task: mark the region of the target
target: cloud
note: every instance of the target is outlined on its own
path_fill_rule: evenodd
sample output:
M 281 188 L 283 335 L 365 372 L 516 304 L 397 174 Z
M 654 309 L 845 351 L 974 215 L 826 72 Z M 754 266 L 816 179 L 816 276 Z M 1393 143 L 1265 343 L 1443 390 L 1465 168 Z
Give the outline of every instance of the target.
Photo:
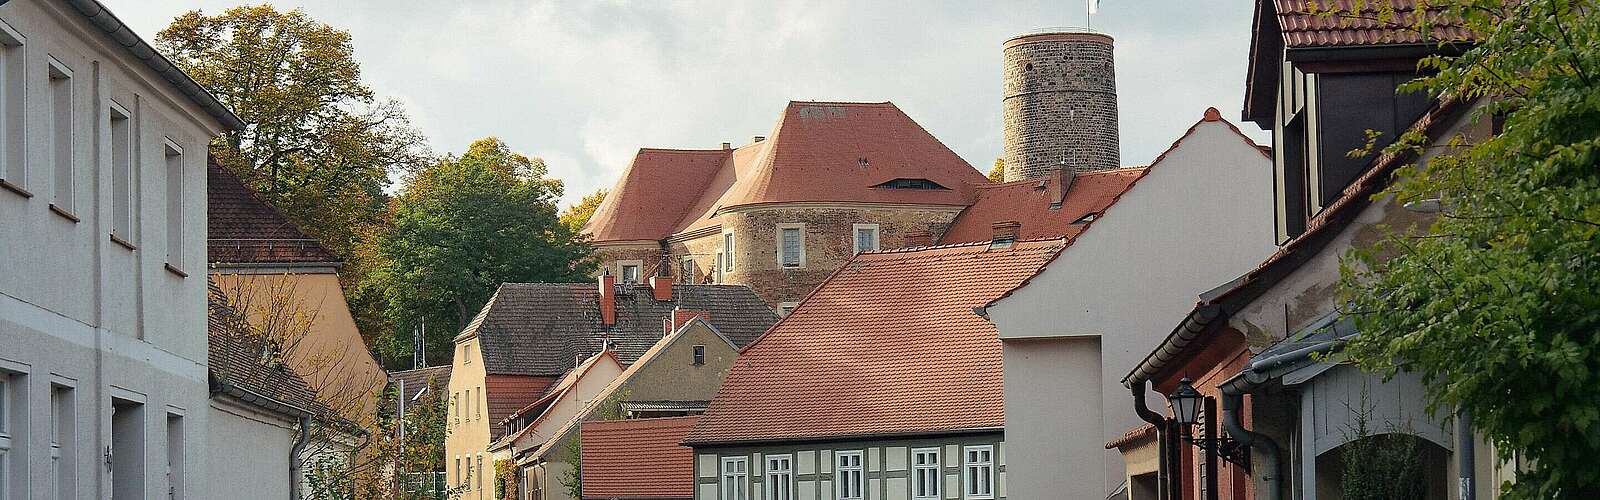
M 1045 25 L 1081 23 L 1083 14 L 1071 1 L 979 2 L 933 1 L 911 4 L 822 0 L 782 2 L 688 0 L 671 2 L 475 0 L 467 3 L 414 0 L 278 0 L 279 8 L 303 8 L 317 19 L 351 31 L 365 78 L 379 94 L 403 100 L 437 152 L 461 152 L 474 139 L 494 134 L 524 153 L 546 159 L 553 175 L 567 181 L 565 204 L 612 184 L 639 147 L 711 148 L 724 141 L 745 143 L 754 135 L 766 135 L 787 100 L 891 100 L 977 168 L 985 170 L 1001 152 L 1000 45 L 1006 37 Z M 1232 117 L 1240 107 L 1250 18 L 1248 5 L 1212 6 L 1171 0 L 1103 3 L 1095 25 L 1116 37 L 1123 164 L 1146 164 L 1212 105 Z M 110 8 L 148 39 L 178 13 L 198 6 L 213 13 L 240 2 L 233 0 L 104 0 Z M 1258 139 L 1266 136 L 1245 125 Z

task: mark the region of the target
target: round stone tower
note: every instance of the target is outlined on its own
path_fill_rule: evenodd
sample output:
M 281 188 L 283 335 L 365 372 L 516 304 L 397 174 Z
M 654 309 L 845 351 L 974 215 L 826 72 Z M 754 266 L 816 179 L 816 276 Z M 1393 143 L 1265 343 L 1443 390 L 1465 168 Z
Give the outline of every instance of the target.
M 1113 58 L 1113 38 L 1105 34 L 1090 32 L 1054 31 L 1021 35 L 1005 41 L 1003 51 L 1004 180 L 1009 181 L 1044 177 L 1063 163 L 1078 172 L 1119 168 L 1118 118 Z

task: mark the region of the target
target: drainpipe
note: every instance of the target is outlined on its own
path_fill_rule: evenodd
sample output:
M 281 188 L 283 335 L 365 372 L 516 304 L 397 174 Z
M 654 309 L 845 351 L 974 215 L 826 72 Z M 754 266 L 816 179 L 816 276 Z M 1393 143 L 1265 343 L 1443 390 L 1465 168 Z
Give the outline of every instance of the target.
M 289 460 L 289 468 L 291 492 L 291 500 L 300 500 L 302 497 L 300 477 L 299 457 L 309 440 L 309 429 L 311 422 L 310 416 L 302 416 L 299 423 L 300 429 L 299 436 L 291 448 Z
M 1456 422 L 1457 445 L 1456 450 L 1460 492 L 1459 496 L 1460 500 L 1475 500 L 1475 439 L 1471 412 L 1464 408 L 1460 408 L 1457 413 Z
M 1170 437 L 1167 420 L 1158 413 L 1149 409 L 1145 399 L 1146 381 L 1141 380 L 1134 383 L 1131 388 L 1132 393 L 1135 403 L 1136 414 L 1143 420 L 1153 425 L 1157 432 L 1158 466 L 1157 473 L 1158 493 L 1158 500 L 1169 500 L 1171 485 L 1174 481 L 1170 477 L 1174 471 L 1170 470 L 1167 441 Z
M 1244 428 L 1240 420 L 1240 409 L 1242 405 L 1242 395 L 1256 389 L 1261 381 L 1253 382 L 1248 380 L 1250 375 L 1256 375 L 1247 369 L 1232 377 L 1218 387 L 1221 393 L 1223 423 L 1230 436 L 1241 445 L 1249 447 L 1261 455 L 1261 467 L 1258 475 L 1266 487 L 1265 495 L 1257 495 L 1266 500 L 1281 500 L 1281 480 L 1279 466 L 1279 449 L 1277 444 L 1268 436 L 1250 431 Z

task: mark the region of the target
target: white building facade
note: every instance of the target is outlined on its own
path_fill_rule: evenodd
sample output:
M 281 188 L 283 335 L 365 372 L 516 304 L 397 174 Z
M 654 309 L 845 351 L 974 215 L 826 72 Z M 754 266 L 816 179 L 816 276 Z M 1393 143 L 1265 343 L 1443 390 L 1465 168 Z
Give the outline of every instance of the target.
M 0 499 L 49 498 L 213 498 L 201 487 L 206 458 L 207 371 L 205 243 L 206 152 L 209 141 L 226 129 L 242 127 L 238 119 L 153 51 L 94 0 L 0 0 L 0 273 Z
M 1270 214 L 1272 205 L 1272 163 L 1268 155 L 1212 110 L 1150 165 L 1149 173 L 1138 181 L 1064 252 L 1028 283 L 985 308 L 1003 343 L 1006 429 L 1010 495 L 1015 498 L 1105 498 L 1124 481 L 1123 461 L 1115 450 L 1106 450 L 1104 445 L 1142 422 L 1135 413 L 1127 391 L 1119 383 L 1122 376 L 1171 330 L 1171 318 L 1187 313 L 1202 292 L 1244 273 L 1275 250 Z M 1153 409 L 1164 403 L 1150 401 Z

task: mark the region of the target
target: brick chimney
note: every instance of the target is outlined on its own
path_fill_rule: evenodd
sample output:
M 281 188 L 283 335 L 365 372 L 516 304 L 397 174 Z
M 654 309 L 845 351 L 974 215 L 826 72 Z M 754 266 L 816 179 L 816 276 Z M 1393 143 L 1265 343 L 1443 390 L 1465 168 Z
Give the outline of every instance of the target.
M 615 305 L 616 307 L 616 277 L 607 273 L 599 277 L 598 281 L 599 295 L 599 307 L 603 326 L 613 326 L 616 322 Z
M 696 317 L 700 318 L 704 321 L 709 321 L 710 317 L 709 312 L 705 311 L 675 308 L 668 317 L 663 319 L 664 325 L 664 335 L 669 335 L 676 330 Z
M 732 146 L 730 142 L 722 142 L 720 146 L 722 150 L 731 150 Z
M 653 291 L 654 299 L 658 301 L 667 301 L 672 300 L 673 291 L 672 286 L 673 279 L 670 277 L 657 275 L 650 278 L 649 284 Z
M 997 221 L 992 223 L 993 234 L 991 244 L 991 248 L 1001 248 L 1009 246 L 1017 240 L 1020 232 L 1021 225 L 1018 221 L 1012 220 L 1006 220 L 1004 221 Z
M 1076 170 L 1066 166 L 1063 163 L 1062 168 L 1055 169 L 1049 174 L 1048 185 L 1048 193 L 1051 205 L 1051 208 L 1059 208 L 1063 202 L 1073 183 L 1077 174 Z
M 916 230 L 905 233 L 905 247 L 925 247 L 933 245 L 933 235 L 931 231 L 923 230 Z

